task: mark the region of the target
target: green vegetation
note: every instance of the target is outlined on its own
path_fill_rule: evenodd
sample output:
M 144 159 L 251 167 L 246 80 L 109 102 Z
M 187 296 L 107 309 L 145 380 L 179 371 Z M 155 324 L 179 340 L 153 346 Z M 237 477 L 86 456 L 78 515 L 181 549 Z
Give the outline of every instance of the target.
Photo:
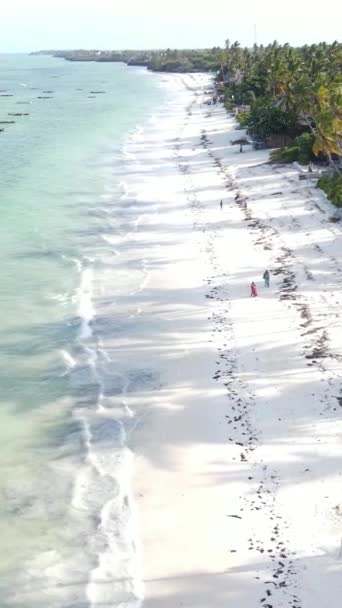
M 220 67 L 220 62 L 221 50 L 218 46 L 211 49 L 175 50 L 170 49 L 157 51 L 148 50 L 142 51 L 133 51 L 129 50 L 121 51 L 110 51 L 88 50 L 58 51 L 54 50 L 48 51 L 42 51 L 33 54 L 48 54 L 71 61 L 118 62 L 123 62 L 129 65 L 140 66 L 144 66 L 153 71 L 186 73 L 187 72 L 211 72 L 216 73 Z
M 220 49 L 216 47 L 212 49 L 202 50 L 168 50 L 153 53 L 150 63 L 148 67 L 154 71 L 189 72 L 217 72 L 220 66 Z
M 326 193 L 328 197 L 331 201 L 333 203 L 338 207 L 342 207 L 342 175 L 337 174 L 330 176 L 323 176 L 318 180 L 317 187 L 322 189 Z
M 259 138 L 266 138 L 272 135 L 284 134 L 293 135 L 298 128 L 295 115 L 279 106 L 274 105 L 270 99 L 265 98 L 255 99 L 252 105 L 252 108 L 247 122 L 249 131 L 250 133 Z
M 342 154 L 342 45 L 337 42 L 329 45 L 325 43 L 293 48 L 286 44 L 281 46 L 276 42 L 265 47 L 255 45 L 253 49 L 241 48 L 237 41 L 232 46 L 227 40 L 225 48 L 221 53 L 221 64 L 218 76 L 219 81 L 224 82 L 225 92 L 225 103 L 228 110 L 245 104 L 250 107 L 250 113 L 244 113 L 238 119 L 241 125 L 248 128 L 248 132 L 255 137 L 265 138 L 275 135 L 285 135 L 294 141 L 293 145 L 280 152 L 278 156 L 284 162 L 294 158 L 303 162 L 312 155 L 306 150 L 309 140 L 314 157 L 323 156 L 330 163 Z M 304 132 L 311 134 L 313 138 L 301 140 L 296 139 Z
M 314 134 L 310 133 L 303 133 L 301 136 L 297 137 L 292 145 L 272 151 L 271 154 L 271 160 L 280 163 L 291 163 L 295 161 L 299 162 L 301 164 L 307 164 L 311 161 L 314 161 L 316 157 L 313 152 L 313 147 L 315 140 Z
M 250 117 L 250 112 L 242 111 L 237 114 L 236 118 L 239 123 L 241 128 L 247 128 L 249 123 Z

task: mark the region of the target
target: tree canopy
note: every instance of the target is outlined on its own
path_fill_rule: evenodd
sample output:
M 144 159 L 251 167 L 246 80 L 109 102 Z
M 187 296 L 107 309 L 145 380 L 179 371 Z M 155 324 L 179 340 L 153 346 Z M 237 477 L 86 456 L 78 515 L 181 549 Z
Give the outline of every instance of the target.
M 220 68 L 217 78 L 225 82 L 225 97 L 227 106 L 232 107 L 244 104 L 251 105 L 251 114 L 244 123 L 262 137 L 270 132 L 285 133 L 292 135 L 299 134 L 303 131 L 310 131 L 314 136 L 313 152 L 317 155 L 324 154 L 329 160 L 335 155 L 342 156 L 342 45 L 335 41 L 332 45 L 324 42 L 298 48 L 294 48 L 287 44 L 279 45 L 276 41 L 267 46 L 255 46 L 251 49 L 241 48 L 237 42 L 231 45 L 227 40 L 225 47 L 221 52 Z

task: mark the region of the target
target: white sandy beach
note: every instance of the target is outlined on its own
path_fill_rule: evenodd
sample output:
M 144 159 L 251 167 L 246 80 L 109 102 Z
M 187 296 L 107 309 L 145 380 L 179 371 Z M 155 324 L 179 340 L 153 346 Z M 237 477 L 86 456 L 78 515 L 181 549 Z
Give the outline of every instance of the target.
M 127 394 L 127 406 L 133 410 L 137 423 L 130 435 L 130 447 L 135 455 L 133 486 L 142 541 L 143 569 L 131 576 L 144 579 L 145 594 L 144 607 L 243 608 L 339 608 L 342 594 L 342 451 L 341 390 L 342 332 L 341 309 L 342 253 L 340 224 L 330 221 L 333 211 L 321 192 L 300 181 L 296 168 L 265 165 L 269 153 L 231 146 L 235 125 L 222 108 L 203 105 L 201 77 L 178 77 L 188 88 L 155 135 L 136 143 L 136 154 L 150 157 L 149 169 L 143 168 L 138 188 L 144 201 L 151 201 L 131 243 L 132 256 L 140 250 L 146 267 L 138 312 L 146 330 L 128 341 L 123 334 L 119 341 L 121 356 L 159 371 L 154 392 Z M 266 267 L 271 273 L 271 288 L 263 288 L 262 276 Z M 249 298 L 250 281 L 257 281 L 259 298 Z

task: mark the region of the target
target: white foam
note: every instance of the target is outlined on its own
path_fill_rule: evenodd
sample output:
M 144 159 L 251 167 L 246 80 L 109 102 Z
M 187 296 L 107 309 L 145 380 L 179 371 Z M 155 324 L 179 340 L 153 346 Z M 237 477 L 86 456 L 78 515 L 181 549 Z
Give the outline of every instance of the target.
M 81 321 L 80 339 L 83 340 L 92 336 L 91 321 L 93 320 L 95 313 L 92 298 L 92 286 L 93 274 L 91 268 L 87 268 L 82 271 L 81 284 L 79 290 L 79 310 L 78 310 Z
M 61 352 L 61 355 L 65 363 L 67 368 L 67 372 L 66 373 L 76 367 L 77 362 L 71 355 L 67 350 L 62 349 L 60 352 Z
M 86 458 L 86 462 L 75 483 L 72 506 L 97 523 L 93 536 L 89 541 L 91 551 L 97 562 L 89 574 L 87 595 L 91 608 L 106 606 L 113 608 L 139 608 L 143 600 L 143 564 L 136 508 L 131 489 L 133 454 L 127 446 L 127 432 L 137 427 L 140 421 L 129 407 L 130 375 L 116 368 L 110 354 L 93 333 L 92 324 L 95 314 L 96 288 L 100 294 L 104 283 L 108 288 L 107 298 L 112 307 L 117 302 L 115 289 L 113 294 L 113 277 L 119 295 L 126 297 L 141 293 L 147 286 L 151 276 L 148 260 L 142 255 L 131 272 L 105 270 L 102 276 L 103 281 L 95 279 L 91 260 L 81 271 L 81 281 L 78 293 L 78 310 L 81 321 L 79 341 L 94 383 L 99 386 L 97 402 L 76 411 L 74 416 L 82 423 Z M 145 129 L 139 127 L 127 136 L 123 149 L 128 177 L 119 182 L 120 200 L 119 212 L 112 215 L 113 233 L 109 224 L 101 236 L 103 243 L 108 243 L 108 259 L 115 264 L 115 256 L 121 256 L 118 265 L 122 262 L 123 254 L 130 256 L 127 244 L 121 251 L 120 247 L 130 240 L 139 242 L 140 232 L 152 209 L 154 218 L 169 187 L 166 175 L 161 194 L 159 175 L 149 176 L 150 169 L 156 170 L 155 158 L 165 156 L 164 140 L 173 137 L 175 122 L 172 113 L 183 112 L 189 97 L 188 91 L 183 96 L 184 86 L 180 81 L 174 87 L 170 105 L 171 115 L 162 107 L 159 117 L 154 114 Z M 118 376 L 120 394 L 113 398 L 106 395 L 105 376 L 112 378 Z M 125 321 L 143 314 L 143 305 L 137 300 L 132 307 L 135 312 L 130 315 L 125 309 Z M 132 198 L 135 202 L 134 207 L 123 202 Z M 146 179 L 141 179 L 142 172 L 146 170 Z M 121 221 L 125 232 L 119 231 Z
M 62 257 L 62 259 L 69 261 L 70 261 L 75 265 L 78 272 L 81 272 L 82 268 L 82 263 L 80 259 L 71 257 L 67 255 L 63 254 Z

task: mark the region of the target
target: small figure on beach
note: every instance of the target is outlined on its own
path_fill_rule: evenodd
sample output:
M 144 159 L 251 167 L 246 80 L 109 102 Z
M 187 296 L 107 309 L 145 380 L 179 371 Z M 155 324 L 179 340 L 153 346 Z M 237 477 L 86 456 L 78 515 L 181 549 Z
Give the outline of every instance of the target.
M 263 278 L 265 282 L 265 287 L 269 288 L 270 286 L 270 274 L 268 270 L 269 269 L 266 269 L 263 275 Z
M 253 280 L 251 283 L 250 289 L 251 287 L 251 292 L 250 297 L 256 297 L 258 296 L 256 283 Z
M 223 201 L 221 198 L 220 203 L 220 207 L 222 210 L 223 206 Z

